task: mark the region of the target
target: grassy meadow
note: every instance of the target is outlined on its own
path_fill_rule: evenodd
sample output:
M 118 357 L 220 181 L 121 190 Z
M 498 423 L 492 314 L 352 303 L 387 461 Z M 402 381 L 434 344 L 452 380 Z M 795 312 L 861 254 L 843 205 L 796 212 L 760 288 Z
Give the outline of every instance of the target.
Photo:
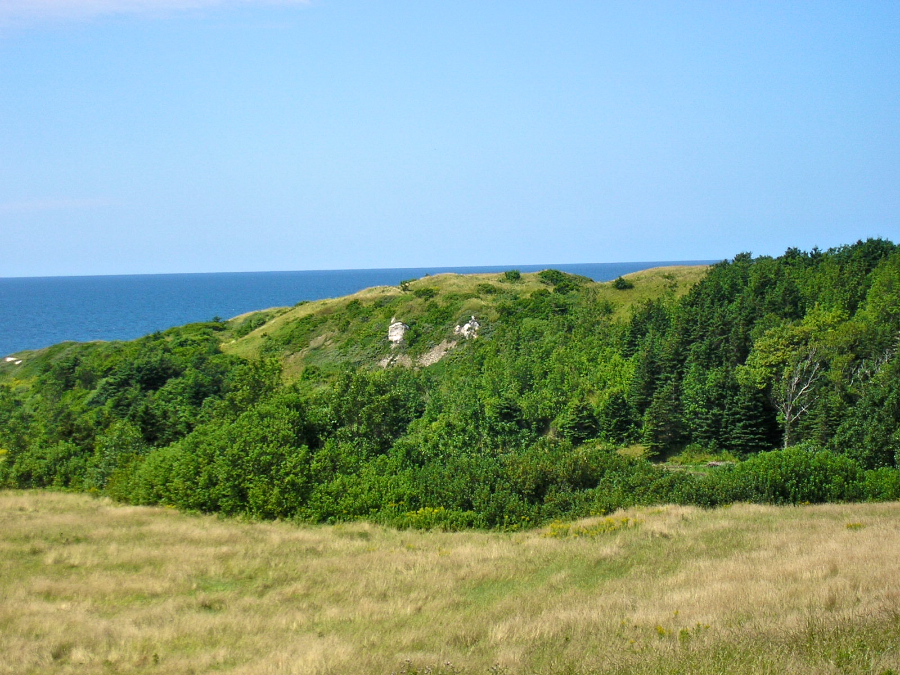
M 278 522 L 249 522 L 183 514 L 171 509 L 124 506 L 82 495 L 35 491 L 0 492 L 0 673 L 533 673 L 900 673 L 900 503 L 784 507 L 741 505 L 715 510 L 678 507 L 632 509 L 612 516 L 517 533 L 396 531 L 364 523 L 314 527 Z

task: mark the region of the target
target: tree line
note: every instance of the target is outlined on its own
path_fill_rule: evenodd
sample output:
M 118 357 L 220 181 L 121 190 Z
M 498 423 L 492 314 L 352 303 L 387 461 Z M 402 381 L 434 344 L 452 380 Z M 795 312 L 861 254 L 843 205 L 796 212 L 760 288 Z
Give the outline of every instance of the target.
M 123 501 L 237 515 L 321 522 L 366 518 L 399 526 L 515 528 L 610 511 L 623 506 L 667 502 L 713 506 L 738 500 L 780 503 L 900 498 L 900 249 L 887 240 L 871 240 L 824 251 L 791 249 L 778 258 L 741 255 L 716 265 L 686 295 L 664 292 L 633 307 L 627 319 L 616 318 L 616 307 L 588 280 L 552 270 L 542 273 L 543 288 L 526 294 L 513 292 L 517 275 L 507 274 L 507 284 L 474 286 L 471 294 L 492 293 L 497 313 L 478 338 L 459 347 L 427 369 L 379 368 L 373 363 L 310 369 L 285 383 L 282 352 L 299 346 L 319 320 L 307 319 L 301 334 L 271 344 L 258 360 L 223 354 L 220 345 L 253 329 L 220 321 L 192 324 L 127 343 L 58 344 L 34 359 L 27 376 L 0 383 L 0 483 L 9 487 L 50 487 L 106 494 Z M 678 470 L 660 461 L 689 454 L 736 460 L 703 472 Z M 453 318 L 450 300 L 434 293 L 426 297 L 428 322 Z M 640 445 L 647 449 L 645 457 L 630 457 L 617 450 Z M 356 302 L 354 316 L 368 311 Z

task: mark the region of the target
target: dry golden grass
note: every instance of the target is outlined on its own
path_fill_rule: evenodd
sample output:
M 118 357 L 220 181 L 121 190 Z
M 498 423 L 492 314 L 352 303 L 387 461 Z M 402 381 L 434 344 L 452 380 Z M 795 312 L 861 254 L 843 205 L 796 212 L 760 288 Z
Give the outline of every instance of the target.
M 641 521 L 626 527 L 597 527 L 597 522 L 516 534 L 399 532 L 367 524 L 304 528 L 285 523 L 250 523 L 181 514 L 170 510 L 121 506 L 83 496 L 37 492 L 1 492 L 0 497 L 0 673 L 376 673 L 407 672 L 606 673 L 900 673 L 900 503 L 782 508 L 742 505 L 713 512 L 681 507 L 633 510 L 616 516 Z

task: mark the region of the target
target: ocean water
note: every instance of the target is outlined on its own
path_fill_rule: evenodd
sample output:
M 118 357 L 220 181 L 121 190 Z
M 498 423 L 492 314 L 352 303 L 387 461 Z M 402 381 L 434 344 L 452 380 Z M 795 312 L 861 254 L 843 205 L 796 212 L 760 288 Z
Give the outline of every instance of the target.
M 181 324 L 209 320 L 216 316 L 229 318 L 245 312 L 277 306 L 290 306 L 300 301 L 337 297 L 378 285 L 396 285 L 403 280 L 446 272 L 465 273 L 501 272 L 514 267 L 523 272 L 539 271 L 551 267 L 600 281 L 609 281 L 621 275 L 658 266 L 686 264 L 705 264 L 711 261 L 681 261 L 677 262 L 652 262 L 476 267 L 451 267 L 275 272 L 57 277 L 0 278 L 0 356 L 44 347 L 63 341 L 128 340 Z

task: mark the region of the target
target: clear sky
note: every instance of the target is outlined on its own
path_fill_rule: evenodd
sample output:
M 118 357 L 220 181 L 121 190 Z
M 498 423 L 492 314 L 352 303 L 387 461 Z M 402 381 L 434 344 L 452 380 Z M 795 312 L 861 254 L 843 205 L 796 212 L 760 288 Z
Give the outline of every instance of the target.
M 0 0 L 0 276 L 273 270 L 598 262 L 729 258 L 741 251 L 778 255 L 790 246 L 824 248 L 876 235 L 900 242 L 900 2 L 853 2 L 434 1 Z

